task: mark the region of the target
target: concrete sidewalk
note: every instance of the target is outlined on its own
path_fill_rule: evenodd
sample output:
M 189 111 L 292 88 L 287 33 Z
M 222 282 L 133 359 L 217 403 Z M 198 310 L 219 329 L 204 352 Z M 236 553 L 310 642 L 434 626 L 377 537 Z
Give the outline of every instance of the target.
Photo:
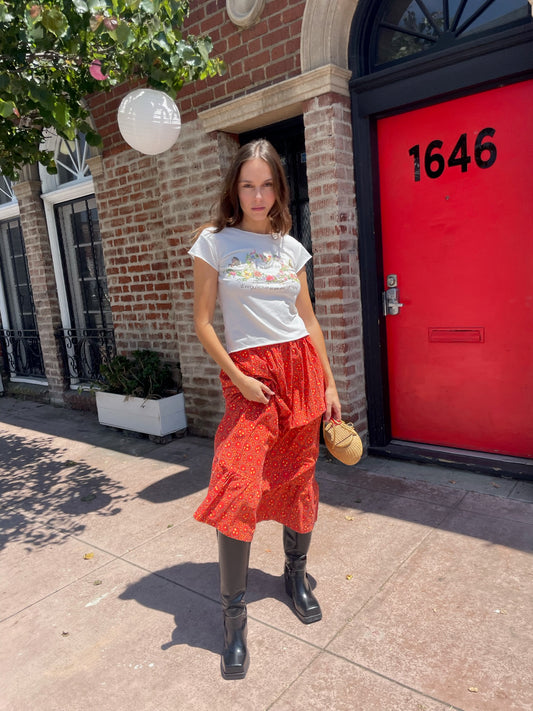
M 12 711 L 203 711 L 304 711 L 450 711 L 527 711 L 533 709 L 533 484 L 432 467 L 367 459 L 351 469 L 321 456 L 317 468 L 322 503 L 308 566 L 323 610 L 323 621 L 303 626 L 292 612 L 282 586 L 281 526 L 270 522 L 259 524 L 252 548 L 248 599 L 251 666 L 245 681 L 225 681 L 220 677 L 221 620 L 214 530 L 193 520 L 192 513 L 204 495 L 209 476 L 212 441 L 188 436 L 163 446 L 102 427 L 93 415 L 0 397 L 0 489 L 1 493 L 0 568 L 0 709 Z

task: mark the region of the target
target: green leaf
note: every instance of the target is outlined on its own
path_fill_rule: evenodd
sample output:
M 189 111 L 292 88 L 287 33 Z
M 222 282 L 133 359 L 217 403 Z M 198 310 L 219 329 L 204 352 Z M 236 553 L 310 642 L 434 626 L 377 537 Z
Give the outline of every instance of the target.
M 9 23 L 13 21 L 13 16 L 8 10 L 4 3 L 0 4 L 0 23 Z
M 84 0 L 73 0 L 73 3 L 76 10 L 79 14 L 83 14 L 89 11 L 89 8 L 87 4 Z
M 129 47 L 134 40 L 134 36 L 130 29 L 129 25 L 125 22 L 120 22 L 116 30 L 116 34 L 117 40 L 123 47 Z
M 47 110 L 52 111 L 54 107 L 55 99 L 54 95 L 44 87 L 31 82 L 28 87 L 28 94 L 34 101 L 39 103 L 44 106 Z
M 92 130 L 85 131 L 85 138 L 87 143 L 91 146 L 97 147 L 102 145 L 102 140 L 101 136 Z
M 52 111 L 52 114 L 57 123 L 62 126 L 66 126 L 70 118 L 69 108 L 65 102 L 61 101 L 57 101 Z
M 153 44 L 159 47 L 167 52 L 171 52 L 171 48 L 169 45 L 167 41 L 167 39 L 164 33 L 159 33 L 153 40 Z
M 96 32 L 102 23 L 103 17 L 102 15 L 93 15 L 90 17 L 89 24 L 89 28 L 92 32 Z
M 96 13 L 97 11 L 101 11 L 105 10 L 107 6 L 105 0 L 87 0 L 87 4 L 88 8 L 92 13 Z
M 74 140 L 78 133 L 76 125 L 68 125 L 62 127 L 56 124 L 56 127 L 58 134 L 70 141 Z
M 139 5 L 141 9 L 148 14 L 152 15 L 156 15 L 159 10 L 159 4 L 158 0 L 141 0 Z
M 68 21 L 64 14 L 56 7 L 52 7 L 50 8 L 44 8 L 40 18 L 42 25 L 50 32 L 59 38 L 64 35 L 69 25 Z
M 0 99 L 0 116 L 7 118 L 13 116 L 15 105 L 12 101 L 5 101 L 2 99 Z
M 209 51 L 203 42 L 198 44 L 198 49 L 200 53 L 202 60 L 206 63 L 208 62 L 209 58 Z

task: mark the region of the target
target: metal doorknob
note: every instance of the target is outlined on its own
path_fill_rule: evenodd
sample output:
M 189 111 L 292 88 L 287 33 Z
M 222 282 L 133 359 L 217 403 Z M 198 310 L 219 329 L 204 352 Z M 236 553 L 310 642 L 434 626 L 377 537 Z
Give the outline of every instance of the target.
M 398 315 L 403 304 L 399 302 L 399 290 L 397 286 L 389 288 L 383 293 L 383 310 L 385 316 L 392 315 Z M 396 275 L 390 275 L 387 279 L 388 284 L 396 282 L 389 278 Z

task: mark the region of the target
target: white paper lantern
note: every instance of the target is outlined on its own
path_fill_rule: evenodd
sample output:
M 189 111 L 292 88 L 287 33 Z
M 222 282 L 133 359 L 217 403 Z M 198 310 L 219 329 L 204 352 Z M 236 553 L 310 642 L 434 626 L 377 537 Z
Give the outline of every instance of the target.
M 181 125 L 180 113 L 174 101 L 165 92 L 143 88 L 132 91 L 123 98 L 118 110 L 118 123 L 120 132 L 125 141 L 133 148 L 144 154 L 154 155 L 164 152 L 173 146 L 179 136 Z

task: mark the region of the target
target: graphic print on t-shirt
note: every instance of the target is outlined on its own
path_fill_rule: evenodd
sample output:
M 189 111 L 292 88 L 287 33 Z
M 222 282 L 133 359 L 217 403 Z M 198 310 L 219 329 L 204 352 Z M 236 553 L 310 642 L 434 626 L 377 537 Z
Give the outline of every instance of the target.
M 224 269 L 224 278 L 235 280 L 240 283 L 241 288 L 251 288 L 268 283 L 273 286 L 280 284 L 287 286 L 287 282 L 293 282 L 297 285 L 299 280 L 291 260 L 277 255 L 253 251 L 246 254 L 242 261 L 238 256 L 234 256 Z

